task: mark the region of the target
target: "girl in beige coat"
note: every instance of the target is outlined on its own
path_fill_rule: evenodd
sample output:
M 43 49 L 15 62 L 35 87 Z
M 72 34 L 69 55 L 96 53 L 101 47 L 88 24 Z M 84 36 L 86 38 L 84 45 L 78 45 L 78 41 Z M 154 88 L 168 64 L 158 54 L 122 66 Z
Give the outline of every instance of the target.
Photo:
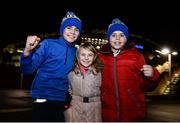
M 102 66 L 97 57 L 97 53 L 95 49 L 92 45 L 91 45 L 87 43 L 81 45 L 77 51 L 76 55 L 76 59 L 77 57 L 73 71 L 71 71 L 68 77 L 69 78 L 70 90 L 71 95 L 72 93 L 72 98 L 71 105 L 65 112 L 65 121 L 70 122 L 100 122 L 101 120 L 101 105 L 100 94 L 101 78 L 101 74 L 100 69 L 101 71 Z

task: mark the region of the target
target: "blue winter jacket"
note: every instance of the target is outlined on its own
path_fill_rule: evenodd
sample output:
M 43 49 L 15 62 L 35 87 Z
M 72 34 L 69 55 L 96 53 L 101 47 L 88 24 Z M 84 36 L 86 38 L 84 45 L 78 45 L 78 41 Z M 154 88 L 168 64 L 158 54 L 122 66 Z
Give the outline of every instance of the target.
M 33 53 L 32 52 L 30 56 L 24 58 L 23 54 L 21 54 L 20 63 L 20 68 L 23 74 L 31 74 L 36 71 L 37 72 L 31 87 L 31 92 L 32 98 L 41 98 L 51 100 L 60 101 L 64 101 L 65 99 L 65 94 L 67 93 L 68 89 L 68 80 L 67 76 L 70 71 L 71 71 L 73 67 L 76 49 L 76 48 L 62 38 L 58 38 L 60 39 L 46 39 L 40 43 L 40 47 Z

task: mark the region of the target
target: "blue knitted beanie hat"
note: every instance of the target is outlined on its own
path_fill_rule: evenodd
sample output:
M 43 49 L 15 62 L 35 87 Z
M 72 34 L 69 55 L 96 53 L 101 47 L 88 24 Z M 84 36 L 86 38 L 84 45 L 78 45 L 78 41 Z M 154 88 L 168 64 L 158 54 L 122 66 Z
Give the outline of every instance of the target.
M 66 15 L 62 20 L 60 28 L 60 34 L 62 35 L 64 31 L 64 29 L 68 26 L 76 26 L 79 30 L 80 34 L 81 33 L 82 27 L 82 23 L 80 19 L 78 19 L 80 18 L 76 16 L 73 12 L 69 11 L 68 11 Z
M 107 35 L 108 41 L 110 38 L 110 37 L 114 31 L 122 31 L 128 40 L 129 35 L 128 28 L 123 22 L 121 22 L 118 18 L 114 18 L 116 19 L 113 19 L 111 24 L 110 24 L 108 28 Z

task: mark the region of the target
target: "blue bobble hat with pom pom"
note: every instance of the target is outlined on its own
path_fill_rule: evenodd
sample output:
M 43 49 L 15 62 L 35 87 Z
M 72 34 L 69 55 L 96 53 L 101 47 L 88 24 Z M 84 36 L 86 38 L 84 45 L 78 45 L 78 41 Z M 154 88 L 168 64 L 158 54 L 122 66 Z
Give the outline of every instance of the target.
M 110 38 L 110 37 L 114 31 L 122 31 L 126 37 L 127 40 L 129 36 L 128 27 L 122 22 L 117 18 L 116 18 L 114 19 L 113 19 L 111 24 L 110 24 L 108 28 L 107 35 L 108 41 Z
M 60 34 L 62 35 L 64 31 L 64 29 L 68 26 L 76 26 L 79 30 L 80 33 L 82 29 L 82 23 L 80 19 L 78 19 L 80 18 L 76 16 L 75 13 L 74 13 L 70 11 L 68 11 L 66 15 L 62 20 L 60 28 Z

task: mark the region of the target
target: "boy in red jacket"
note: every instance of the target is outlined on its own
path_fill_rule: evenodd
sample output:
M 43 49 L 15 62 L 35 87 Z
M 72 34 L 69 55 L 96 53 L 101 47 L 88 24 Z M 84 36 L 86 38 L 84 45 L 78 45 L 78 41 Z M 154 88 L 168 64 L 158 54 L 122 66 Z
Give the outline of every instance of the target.
M 158 80 L 160 73 L 150 65 L 146 65 L 144 57 L 134 46 L 127 41 L 129 34 L 127 26 L 118 19 L 114 19 L 108 28 L 107 33 L 107 37 L 109 42 L 105 48 L 101 48 L 104 50 L 99 53 L 99 56 L 104 65 L 102 73 L 102 86 L 101 90 L 102 100 L 102 115 L 103 121 L 143 121 L 146 117 L 145 95 L 144 95 L 146 91 L 151 91 L 156 88 L 159 82 Z

